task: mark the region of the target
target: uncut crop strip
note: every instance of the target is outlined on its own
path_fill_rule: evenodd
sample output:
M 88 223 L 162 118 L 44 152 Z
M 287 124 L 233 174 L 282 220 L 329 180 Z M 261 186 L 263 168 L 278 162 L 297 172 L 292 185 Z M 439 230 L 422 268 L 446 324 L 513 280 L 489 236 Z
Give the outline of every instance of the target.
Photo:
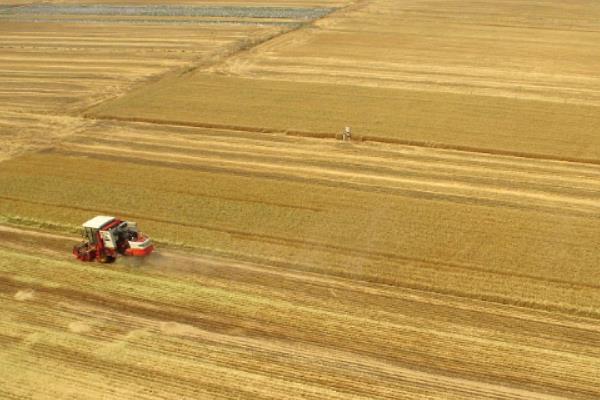
M 156 128 L 156 132 L 136 131 L 136 124 L 127 124 L 127 128 L 115 127 L 108 138 L 96 139 L 92 131 L 76 137 L 65 146 L 66 151 L 87 155 L 95 154 L 100 157 L 111 149 L 127 154 L 131 159 L 180 164 L 192 167 L 202 165 L 220 166 L 225 170 L 235 170 L 268 174 L 296 179 L 313 179 L 368 188 L 377 187 L 381 190 L 394 191 L 409 190 L 464 201 L 496 202 L 509 207 L 525 207 L 559 213 L 582 215 L 596 218 L 600 216 L 600 168 L 592 165 L 572 163 L 532 160 L 510 157 L 495 157 L 470 153 L 439 150 L 432 151 L 406 146 L 350 145 L 343 148 L 333 142 L 318 144 L 314 141 L 266 135 L 237 134 L 233 132 L 213 132 L 209 135 L 198 135 L 203 129 L 188 129 L 189 133 L 177 134 L 172 127 Z
M 351 126 L 357 138 L 402 144 L 421 144 L 426 147 L 436 147 L 493 154 L 543 158 L 565 161 L 600 163 L 600 141 L 595 133 L 600 114 L 596 107 L 486 96 L 454 94 L 342 85 L 242 78 L 203 72 L 164 79 L 114 100 L 106 102 L 87 111 L 86 116 L 117 120 L 234 129 L 257 132 L 295 133 L 331 138 L 345 126 Z M 164 104 L 163 98 L 170 98 L 170 103 Z
M 442 399 L 475 396 L 479 398 L 548 398 L 570 394 L 584 399 L 597 395 L 593 371 L 599 357 L 594 343 L 600 340 L 597 321 L 412 290 L 398 290 L 391 287 L 319 274 L 295 273 L 279 267 L 168 252 L 143 267 L 140 275 L 124 268 L 81 268 L 79 263 L 16 254 L 3 242 L 0 270 L 0 295 L 8 319 L 0 325 L 0 337 L 5 342 L 3 364 L 17 370 L 25 368 L 34 380 L 40 375 L 39 364 L 48 366 L 55 383 L 43 387 L 58 396 L 68 386 L 86 384 L 85 394 L 92 398 L 101 397 L 108 389 L 104 376 L 120 377 L 110 388 L 126 398 L 142 385 L 152 388 L 153 395 L 138 391 L 137 398 L 165 397 L 174 398 L 189 395 L 199 387 L 216 397 L 227 397 L 232 391 L 245 398 L 276 396 L 315 398 L 419 398 L 426 394 Z M 41 385 L 17 386 L 7 380 L 4 391 L 25 396 L 36 392 Z M 62 246 L 48 243 L 44 235 L 32 235 L 37 246 L 61 254 Z M 14 295 L 28 290 L 32 297 L 16 300 Z M 15 242 L 24 233 L 32 243 L 30 233 L 13 231 Z M 56 268 L 70 273 L 55 274 Z M 31 330 L 44 333 L 33 337 Z

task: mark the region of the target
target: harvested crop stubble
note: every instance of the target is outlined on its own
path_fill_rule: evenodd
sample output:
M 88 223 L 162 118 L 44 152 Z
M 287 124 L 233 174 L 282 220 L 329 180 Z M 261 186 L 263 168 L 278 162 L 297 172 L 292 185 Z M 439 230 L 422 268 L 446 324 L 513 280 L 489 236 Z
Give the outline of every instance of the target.
M 479 398 L 520 398 L 543 399 L 573 396 L 584 399 L 598 396 L 596 369 L 600 362 L 597 346 L 600 336 L 595 320 L 510 306 L 411 289 L 347 279 L 327 273 L 297 273 L 293 269 L 211 258 L 169 253 L 135 270 L 127 267 L 82 267 L 78 262 L 57 260 L 63 245 L 52 247 L 41 237 L 28 242 L 55 252 L 50 256 L 29 256 L 14 251 L 6 241 L 0 242 L 0 301 L 3 305 L 3 317 L 0 321 L 0 370 L 10 369 L 12 374 L 0 374 L 1 393 L 15 397 L 66 397 L 72 390 L 91 399 L 110 397 L 143 399 L 193 397 L 266 399 L 279 398 L 385 399 L 404 398 L 461 399 L 466 392 Z M 35 295 L 25 305 L 13 297 L 15 291 L 35 289 Z
M 250 53 L 231 58 L 219 70 L 254 78 L 348 84 L 355 85 L 505 97 L 513 99 L 531 99 L 551 102 L 600 105 L 600 49 L 597 45 L 600 35 L 596 22 L 600 14 L 600 7 L 597 3 L 584 0 L 516 3 L 512 0 L 502 0 L 493 2 L 436 0 L 432 1 L 412 0 L 400 2 L 393 0 L 372 0 L 316 23 L 317 29 L 298 32 L 267 43 Z
M 215 27 L 211 26 L 202 28 L 149 26 L 145 27 L 91 25 L 79 26 L 75 25 L 37 24 L 33 32 L 29 23 L 7 23 L 0 26 L 0 46 L 4 49 L 0 57 L 0 64 L 5 72 L 1 78 L 2 88 L 0 99 L 4 98 L 6 102 L 3 109 L 45 113 L 74 111 L 101 99 L 117 94 L 135 82 L 152 75 L 165 72 L 210 55 L 219 50 L 226 51 L 228 47 L 247 37 L 259 36 L 272 32 L 274 28 L 247 27 L 241 26 Z M 177 36 L 177 40 L 171 39 L 170 35 Z
M 498 2 L 360 0 L 312 24 L 293 14 L 265 16 L 264 3 L 250 11 L 216 1 L 200 15 L 180 15 L 197 9 L 150 1 L 157 6 L 140 8 L 141 0 L 98 5 L 89 0 L 64 0 L 65 6 L 24 6 L 22 15 L 0 13 L 0 135 L 26 126 L 28 139 L 59 126 L 62 140 L 22 140 L 47 149 L 0 162 L 0 398 L 175 399 L 187 398 L 302 399 L 598 399 L 600 358 L 600 141 L 597 6 L 590 1 Z M 101 213 L 135 220 L 157 242 L 157 251 L 145 260 L 121 258 L 111 266 L 73 261 L 70 252 L 81 222 Z M 180 72 L 89 110 L 90 119 L 77 115 L 98 100 L 121 93 L 137 82 L 172 69 Z M 306 134 L 329 138 L 350 124 L 357 140 L 349 143 L 293 137 Z M 305 28 L 285 35 L 265 24 L 299 24 Z M 315 7 L 314 1 L 282 1 L 280 9 Z M 405 145 L 361 142 L 366 137 Z M 341 2 L 326 0 L 316 6 L 337 7 Z M 10 149 L 11 155 L 24 151 L 20 145 Z M 24 20 L 44 19 L 33 27 Z
M 47 17 L 65 17 L 65 21 L 49 22 L 39 15 L 23 15 L 34 21 L 10 21 L 18 12 L 41 8 L 49 12 L 54 9 L 64 11 L 64 7 L 45 6 L 4 7 L 0 17 L 0 134 L 0 160 L 28 149 L 47 146 L 56 140 L 84 127 L 86 123 L 78 118 L 79 111 L 97 102 L 120 94 L 131 87 L 155 76 L 191 65 L 204 65 L 278 34 L 289 27 L 267 25 L 272 18 L 258 18 L 250 25 L 232 24 L 222 20 L 208 21 L 199 17 L 194 26 L 179 24 L 177 20 L 161 21 L 147 16 L 142 22 L 134 16 L 120 17 L 117 25 L 98 22 L 88 15 L 66 16 L 62 14 L 53 14 Z M 294 20 L 284 20 L 284 24 L 295 24 Z
M 352 126 L 356 134 L 379 138 L 422 142 L 493 152 L 521 152 L 537 155 L 600 162 L 600 61 L 600 34 L 595 25 L 600 9 L 596 3 L 582 0 L 567 2 L 556 0 L 518 4 L 510 0 L 487 2 L 372 0 L 355 4 L 316 22 L 314 26 L 281 36 L 192 74 L 156 83 L 92 110 L 91 115 L 114 118 L 244 126 L 254 129 L 298 130 L 310 133 L 337 133 L 345 126 Z M 172 100 L 165 106 L 161 100 L 165 98 Z

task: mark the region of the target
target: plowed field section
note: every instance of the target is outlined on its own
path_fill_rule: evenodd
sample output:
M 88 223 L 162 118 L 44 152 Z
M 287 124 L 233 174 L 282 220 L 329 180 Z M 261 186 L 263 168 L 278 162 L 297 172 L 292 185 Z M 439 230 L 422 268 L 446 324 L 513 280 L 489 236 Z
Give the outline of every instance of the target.
M 597 346 L 600 340 L 597 320 L 512 306 L 354 279 L 350 280 L 325 271 L 297 273 L 293 268 L 169 252 L 155 255 L 142 267 L 81 265 L 64 257 L 70 239 L 0 228 L 0 299 L 3 305 L 0 327 L 0 370 L 13 372 L 0 375 L 1 390 L 5 398 L 41 397 L 63 398 L 76 391 L 78 398 L 96 399 L 105 397 L 147 399 L 211 398 L 396 399 L 421 399 L 425 395 L 433 399 L 495 398 L 512 399 L 595 398 L 599 395 L 595 373 L 600 364 Z M 14 250 L 23 245 L 38 247 L 47 256 L 28 256 Z

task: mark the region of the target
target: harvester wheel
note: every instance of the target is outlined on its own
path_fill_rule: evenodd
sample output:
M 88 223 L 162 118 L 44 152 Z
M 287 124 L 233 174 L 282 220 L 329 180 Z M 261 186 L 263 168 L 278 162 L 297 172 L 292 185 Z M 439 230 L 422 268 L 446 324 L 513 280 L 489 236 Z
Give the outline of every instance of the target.
M 108 255 L 104 255 L 100 257 L 99 260 L 102 263 L 112 263 L 115 261 L 115 257 Z

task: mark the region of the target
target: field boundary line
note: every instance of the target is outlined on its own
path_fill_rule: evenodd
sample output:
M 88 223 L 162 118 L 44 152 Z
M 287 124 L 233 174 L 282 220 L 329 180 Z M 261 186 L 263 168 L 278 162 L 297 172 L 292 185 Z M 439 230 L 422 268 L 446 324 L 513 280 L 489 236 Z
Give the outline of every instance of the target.
M 268 46 L 273 42 L 281 39 L 288 35 L 291 35 L 312 27 L 316 27 L 318 22 L 336 15 L 347 12 L 366 5 L 372 0 L 352 0 L 348 4 L 338 7 L 333 7 L 331 12 L 328 13 L 304 23 L 300 23 L 296 26 L 292 26 L 288 29 L 284 30 L 265 39 L 257 41 L 246 47 L 243 47 L 229 54 L 225 54 L 214 62 L 207 65 L 201 65 L 193 66 L 186 70 L 181 75 L 196 71 L 203 67 L 217 68 L 224 65 L 230 60 L 237 57 L 242 57 L 248 53 L 260 51 L 263 46 Z
M 174 76 L 184 76 L 199 69 L 217 65 L 241 52 L 249 51 L 259 45 L 292 31 L 302 28 L 302 26 L 292 26 L 281 31 L 259 36 L 255 38 L 245 38 L 233 44 L 233 47 L 218 50 L 207 55 L 201 56 L 182 65 L 169 68 L 163 71 L 148 76 L 125 87 L 118 93 L 106 98 L 102 98 L 89 104 L 84 105 L 76 109 L 70 115 L 79 116 L 103 104 L 120 98 L 127 95 L 136 90 Z
M 353 141 L 360 142 L 371 142 L 425 148 L 456 151 L 483 154 L 493 156 L 501 156 L 559 162 L 565 162 L 600 166 L 600 159 L 594 159 L 554 155 L 549 154 L 525 152 L 510 150 L 487 148 L 445 143 L 385 137 L 374 135 L 352 135 Z M 252 133 L 279 134 L 289 136 L 324 139 L 342 140 L 342 133 L 301 131 L 276 128 L 265 128 L 223 124 L 167 120 L 138 117 L 120 117 L 104 115 L 84 114 L 84 118 L 110 121 L 144 123 L 175 126 L 227 130 L 232 131 Z

